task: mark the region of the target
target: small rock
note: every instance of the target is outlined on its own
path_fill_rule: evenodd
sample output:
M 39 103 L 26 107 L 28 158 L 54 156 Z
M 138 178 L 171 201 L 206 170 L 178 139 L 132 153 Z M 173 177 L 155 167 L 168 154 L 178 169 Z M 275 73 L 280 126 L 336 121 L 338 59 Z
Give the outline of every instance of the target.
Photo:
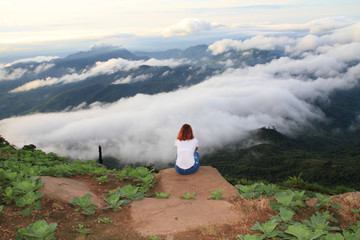
M 53 203 L 52 206 L 53 208 L 58 209 L 63 209 L 65 208 L 61 205 L 57 203 Z
M 85 235 L 81 235 L 76 238 L 74 239 L 77 240 L 85 240 L 85 238 L 86 240 Z
M 49 217 L 50 216 L 50 212 L 44 212 L 43 215 L 45 217 Z
M 314 207 L 318 202 L 319 201 L 315 198 L 311 198 L 311 199 L 306 200 L 306 205 L 309 207 Z

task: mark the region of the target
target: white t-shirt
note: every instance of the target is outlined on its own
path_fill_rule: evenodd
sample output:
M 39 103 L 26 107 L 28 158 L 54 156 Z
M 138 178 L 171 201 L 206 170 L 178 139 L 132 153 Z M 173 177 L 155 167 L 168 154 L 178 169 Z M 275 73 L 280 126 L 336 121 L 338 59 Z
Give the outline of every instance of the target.
M 177 154 L 176 165 L 181 168 L 183 169 L 187 169 L 191 168 L 194 164 L 195 162 L 194 157 L 194 153 L 197 146 L 198 148 L 198 141 L 196 138 L 192 138 L 194 139 L 181 141 L 177 139 L 176 138 L 175 145 L 177 148 Z

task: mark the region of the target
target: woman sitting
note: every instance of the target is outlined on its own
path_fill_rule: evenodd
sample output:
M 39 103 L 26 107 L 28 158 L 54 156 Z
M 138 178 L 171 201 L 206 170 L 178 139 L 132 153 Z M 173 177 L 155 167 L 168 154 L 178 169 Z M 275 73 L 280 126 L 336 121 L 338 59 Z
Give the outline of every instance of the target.
M 177 138 L 175 142 L 175 146 L 177 147 L 177 156 L 175 164 L 175 168 L 176 172 L 183 175 L 192 174 L 196 172 L 199 168 L 200 164 L 199 163 L 199 153 L 197 152 L 198 148 L 198 140 L 194 137 L 192 129 L 189 124 L 184 124 L 180 130 L 178 134 Z

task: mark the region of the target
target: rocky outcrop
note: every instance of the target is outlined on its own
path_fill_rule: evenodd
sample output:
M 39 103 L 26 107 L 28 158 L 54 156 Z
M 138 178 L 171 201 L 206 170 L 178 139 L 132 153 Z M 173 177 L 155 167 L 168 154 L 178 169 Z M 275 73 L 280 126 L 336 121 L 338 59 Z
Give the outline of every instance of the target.
M 212 224 L 232 223 L 239 220 L 239 215 L 236 208 L 230 201 L 234 196 L 238 195 L 237 189 L 226 181 L 215 168 L 208 166 L 201 166 L 197 173 L 190 175 L 181 175 L 177 174 L 174 168 L 167 169 L 160 171 L 158 178 L 158 185 L 156 189 L 157 192 L 166 192 L 171 193 L 168 199 L 161 199 L 147 198 L 141 201 L 134 201 L 131 205 L 131 216 L 133 220 L 133 227 L 144 236 L 168 234 L 184 231 L 201 226 Z M 208 198 L 212 196 L 208 190 L 215 191 L 222 188 L 224 200 L 209 200 Z M 196 192 L 195 200 L 184 200 L 180 198 L 188 192 L 192 194 Z

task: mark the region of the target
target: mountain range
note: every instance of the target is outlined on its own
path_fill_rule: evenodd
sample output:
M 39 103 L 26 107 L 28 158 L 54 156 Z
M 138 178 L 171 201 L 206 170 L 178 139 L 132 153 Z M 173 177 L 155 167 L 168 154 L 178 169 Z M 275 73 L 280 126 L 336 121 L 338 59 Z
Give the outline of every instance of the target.
M 91 104 L 95 102 L 104 102 L 108 103 L 116 101 L 122 98 L 130 97 L 140 93 L 147 94 L 153 94 L 171 91 L 196 84 L 215 74 L 219 74 L 225 70 L 224 65 L 228 61 L 232 61 L 232 67 L 249 66 L 270 61 L 281 56 L 280 52 L 253 49 L 249 51 L 233 52 L 217 55 L 210 54 L 207 45 L 198 45 L 184 50 L 174 49 L 161 52 L 131 52 L 125 49 L 112 47 L 94 47 L 89 51 L 72 54 L 64 58 L 56 58 L 45 63 L 33 61 L 14 63 L 4 69 L 10 74 L 19 71 L 24 72 L 20 79 L 0 81 L 0 119 L 37 112 L 48 112 L 61 111 L 78 106 L 83 103 Z M 34 81 L 44 82 L 55 79 L 60 82 L 24 91 L 13 91 L 19 87 Z M 109 64 L 116 59 L 121 59 L 127 64 L 136 63 L 137 68 L 109 66 L 109 69 L 103 69 L 96 70 L 97 66 Z M 158 59 L 162 61 L 152 64 L 150 61 Z M 171 65 L 167 65 L 169 60 Z
M 63 58 L 53 58 L 45 61 L 29 60 L 16 62 L 3 66 L 4 79 L 0 81 L 0 119 L 34 113 L 63 112 L 89 108 L 97 103 L 111 103 L 140 94 L 152 95 L 171 92 L 197 85 L 214 76 L 224 74 L 231 69 L 242 69 L 259 66 L 271 66 L 271 61 L 284 59 L 288 56 L 284 51 L 252 49 L 238 50 L 233 49 L 219 54 L 212 54 L 207 45 L 198 45 L 183 50 L 177 49 L 155 52 L 131 52 L 122 48 L 103 46 L 97 46 L 88 51 L 75 53 Z M 305 128 L 294 136 L 287 136 L 279 132 L 273 126 L 265 126 L 252 132 L 248 137 L 254 141 L 251 145 L 247 145 L 244 140 L 234 141 L 229 145 L 209 151 L 202 157 L 202 163 L 216 167 L 224 175 L 254 179 L 263 179 L 274 182 L 284 180 L 288 177 L 301 175 L 309 181 L 320 182 L 325 185 L 343 185 L 359 189 L 360 153 L 360 131 L 358 126 L 360 122 L 360 86 L 356 83 L 353 87 L 336 89 L 324 97 L 310 103 L 314 105 L 313 109 L 322 113 L 326 121 L 312 121 L 312 127 Z M 302 72 L 296 75 L 310 80 L 316 77 Z M 348 69 L 360 63 L 358 62 L 348 62 Z

